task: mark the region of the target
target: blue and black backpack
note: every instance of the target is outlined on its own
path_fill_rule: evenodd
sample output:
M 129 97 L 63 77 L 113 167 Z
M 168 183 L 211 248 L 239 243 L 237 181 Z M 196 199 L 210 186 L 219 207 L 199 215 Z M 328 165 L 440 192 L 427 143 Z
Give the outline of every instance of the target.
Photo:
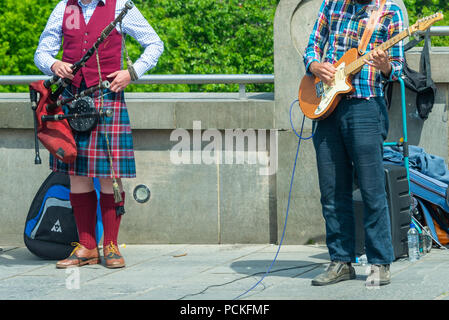
M 26 220 L 24 234 L 24 241 L 26 246 L 32 253 L 41 258 L 52 260 L 66 259 L 73 249 L 72 242 L 79 242 L 78 232 L 69 197 L 70 193 L 70 181 L 68 175 L 56 172 L 52 172 L 47 178 L 39 189 L 30 207 Z M 98 244 L 102 236 L 103 230 L 100 206 L 98 202 L 97 211 L 96 240 Z M 98 179 L 93 179 L 98 200 L 99 199 L 100 185 Z

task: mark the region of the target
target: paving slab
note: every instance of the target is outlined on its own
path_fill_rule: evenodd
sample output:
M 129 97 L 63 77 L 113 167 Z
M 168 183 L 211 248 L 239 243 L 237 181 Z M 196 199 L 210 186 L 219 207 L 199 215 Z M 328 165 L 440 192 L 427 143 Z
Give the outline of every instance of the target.
M 37 258 L 24 247 L 3 247 L 0 253 L 0 300 L 7 300 L 195 300 L 273 300 L 449 300 L 449 251 L 435 248 L 416 262 L 409 262 L 406 257 L 395 261 L 391 266 L 392 280 L 391 285 L 369 288 L 364 285 L 370 266 L 355 265 L 357 277 L 353 280 L 341 282 L 330 286 L 318 287 L 311 286 L 311 280 L 328 266 L 329 260 L 327 249 L 324 245 L 283 245 L 279 251 L 277 245 L 201 245 L 182 244 L 178 245 L 122 245 L 120 249 L 126 260 L 127 267 L 120 269 L 108 269 L 102 264 L 64 270 L 56 269 L 55 262 Z M 272 265 L 273 259 L 278 251 L 276 262 Z M 271 272 L 266 273 L 271 264 Z

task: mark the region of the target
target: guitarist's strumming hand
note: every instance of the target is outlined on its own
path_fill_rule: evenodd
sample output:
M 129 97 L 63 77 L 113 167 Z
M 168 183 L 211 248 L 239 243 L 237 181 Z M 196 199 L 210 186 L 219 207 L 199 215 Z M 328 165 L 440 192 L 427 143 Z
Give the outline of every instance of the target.
M 391 64 L 389 60 L 389 56 L 387 51 L 379 50 L 375 50 L 367 54 L 368 59 L 363 60 L 367 63 L 367 64 L 379 70 L 388 78 L 391 74 L 392 68 Z
M 336 69 L 333 65 L 328 62 L 320 63 L 315 61 L 310 64 L 309 68 L 310 72 L 311 72 L 328 86 L 332 86 L 334 78 L 336 71 Z

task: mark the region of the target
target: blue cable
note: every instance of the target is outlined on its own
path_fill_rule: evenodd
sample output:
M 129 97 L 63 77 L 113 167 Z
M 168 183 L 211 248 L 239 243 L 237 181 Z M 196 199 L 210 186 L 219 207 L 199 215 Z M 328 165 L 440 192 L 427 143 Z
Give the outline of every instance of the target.
M 271 264 L 265 273 L 260 280 L 249 289 L 232 300 L 237 300 L 251 291 L 259 285 L 270 272 L 277 259 L 279 253 L 284 240 L 288 218 L 292 191 L 294 179 L 295 172 L 300 148 L 301 140 L 307 140 L 312 138 L 314 134 L 312 133 L 310 137 L 304 138 L 302 136 L 303 131 L 304 127 L 305 117 L 304 115 L 303 117 L 300 134 L 298 134 L 293 125 L 292 116 L 292 109 L 295 103 L 300 101 L 296 100 L 291 103 L 290 109 L 290 123 L 293 130 L 295 134 L 298 138 L 298 142 L 291 179 L 288 200 L 284 225 L 280 243 L 277 250 L 276 254 Z
M 291 127 L 296 136 L 301 140 L 308 140 L 312 138 L 313 136 L 313 134 L 310 136 L 306 138 L 302 137 L 303 128 L 304 124 L 305 116 L 303 116 L 303 120 L 301 129 L 301 133 L 299 135 L 297 132 L 294 127 L 292 119 L 292 110 L 295 103 L 300 101 L 297 99 L 294 101 L 293 101 L 290 107 L 290 111 L 289 114 Z

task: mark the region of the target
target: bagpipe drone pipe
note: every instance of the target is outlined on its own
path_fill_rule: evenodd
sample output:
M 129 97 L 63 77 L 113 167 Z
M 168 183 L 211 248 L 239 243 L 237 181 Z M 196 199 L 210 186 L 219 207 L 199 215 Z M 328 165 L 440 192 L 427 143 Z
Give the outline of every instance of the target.
M 77 154 L 76 144 L 71 130 L 82 132 L 89 131 L 96 126 L 99 118 L 104 116 L 111 117 L 112 111 L 97 111 L 93 102 L 88 96 L 98 90 L 109 88 L 110 83 L 107 81 L 100 82 L 98 86 L 91 87 L 70 98 L 60 100 L 60 96 L 67 87 L 71 84 L 71 80 L 67 78 L 61 78 L 55 75 L 49 79 L 30 83 L 30 95 L 31 105 L 34 117 L 35 149 L 36 154 L 35 159 L 35 164 L 41 164 L 38 141 L 40 141 L 49 152 L 58 159 L 65 163 L 71 163 L 75 161 Z M 100 45 L 109 35 L 123 19 L 128 12 L 134 5 L 132 1 L 127 1 L 124 8 L 116 18 L 103 30 L 95 43 L 78 62 L 74 63 L 71 67 L 73 76 L 79 71 L 94 54 Z M 61 107 L 73 101 L 72 107 L 66 115 Z M 58 85 L 53 93 L 52 91 L 52 85 Z

